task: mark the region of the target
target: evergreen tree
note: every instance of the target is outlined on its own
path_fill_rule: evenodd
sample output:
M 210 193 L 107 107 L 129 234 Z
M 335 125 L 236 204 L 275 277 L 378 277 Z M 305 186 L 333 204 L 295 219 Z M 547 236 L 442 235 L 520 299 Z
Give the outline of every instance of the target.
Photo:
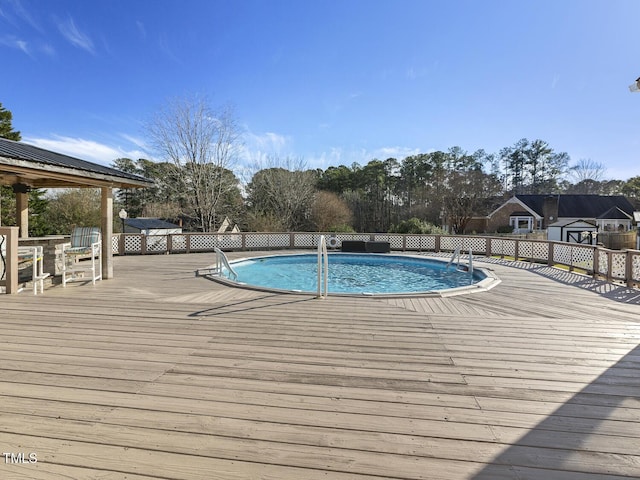
M 19 141 L 21 140 L 21 135 L 19 131 L 13 131 L 12 120 L 13 116 L 11 111 L 5 109 L 0 102 L 0 137 L 5 138 L 10 140 Z

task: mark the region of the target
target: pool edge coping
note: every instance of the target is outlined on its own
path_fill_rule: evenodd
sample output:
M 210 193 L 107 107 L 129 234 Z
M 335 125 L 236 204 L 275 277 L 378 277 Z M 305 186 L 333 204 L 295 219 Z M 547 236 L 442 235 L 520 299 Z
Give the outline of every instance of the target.
M 420 292 L 392 293 L 336 293 L 328 292 L 327 296 L 351 298 L 417 298 L 432 297 L 441 298 L 460 295 L 487 292 L 502 282 L 489 267 L 473 267 L 486 276 L 476 284 L 440 290 L 435 290 Z M 214 264 L 195 271 L 196 276 L 203 277 L 215 282 L 234 288 L 280 294 L 299 295 L 318 297 L 317 292 L 288 290 L 265 287 L 238 282 L 222 277 L 211 274 L 211 270 L 217 270 Z M 370 255 L 383 256 L 392 255 L 423 259 L 427 256 L 393 252 L 389 254 L 367 253 L 360 253 L 360 255 Z M 293 254 L 274 254 L 269 256 L 282 256 L 309 255 L 309 253 L 297 253 Z M 233 260 L 233 263 L 254 259 L 260 257 L 244 257 Z M 449 263 L 446 259 L 428 256 L 428 259 L 444 263 Z M 200 273 L 208 270 L 210 273 Z M 338 254 L 343 252 L 333 252 Z

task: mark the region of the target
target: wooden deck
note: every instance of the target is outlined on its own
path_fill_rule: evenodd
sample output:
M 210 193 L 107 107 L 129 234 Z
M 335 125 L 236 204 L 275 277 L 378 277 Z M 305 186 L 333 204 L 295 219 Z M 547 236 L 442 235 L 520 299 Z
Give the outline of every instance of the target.
M 542 266 L 488 262 L 503 282 L 489 292 L 444 298 L 390 299 L 330 297 L 326 300 L 233 289 L 194 276 L 194 271 L 213 262 L 210 254 L 115 258 L 116 278 L 92 285 L 72 284 L 68 288 L 52 287 L 36 298 L 28 293 L 1 297 L 0 404 L 0 479 L 260 479 L 281 480 L 432 479 L 603 480 L 640 478 L 640 293 Z M 37 463 L 18 463 L 20 453 L 36 453 Z

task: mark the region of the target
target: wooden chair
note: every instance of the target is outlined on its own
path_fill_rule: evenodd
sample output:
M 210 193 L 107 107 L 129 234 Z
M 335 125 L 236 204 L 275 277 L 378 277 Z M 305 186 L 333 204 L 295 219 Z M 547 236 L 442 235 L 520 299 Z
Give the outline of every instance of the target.
M 102 279 L 101 242 L 101 235 L 99 227 L 75 227 L 72 232 L 70 242 L 62 245 L 62 284 L 65 288 L 67 282 L 76 281 L 91 281 L 94 286 L 96 281 Z M 84 257 L 90 259 L 85 261 L 79 260 Z

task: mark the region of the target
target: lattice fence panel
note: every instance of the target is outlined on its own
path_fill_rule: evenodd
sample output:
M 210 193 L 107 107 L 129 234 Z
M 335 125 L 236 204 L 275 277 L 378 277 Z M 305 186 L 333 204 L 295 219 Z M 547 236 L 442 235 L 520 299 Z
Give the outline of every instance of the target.
M 613 252 L 611 258 L 611 274 L 613 278 L 618 279 L 624 279 L 626 272 L 626 253 L 619 253 Z
M 422 245 L 421 243 L 422 237 L 415 235 L 407 235 L 406 238 L 406 249 L 409 250 L 420 250 L 422 249 Z
M 167 252 L 167 235 L 148 235 L 146 238 L 146 250 L 149 252 L 155 252 L 153 253 L 162 252 Z
M 518 254 L 520 258 L 522 258 L 529 259 L 533 257 L 533 242 L 527 241 L 519 241 L 518 246 Z
M 487 241 L 485 238 L 477 237 L 470 238 L 466 238 L 464 244 L 463 249 L 468 252 L 470 248 L 473 252 L 480 253 L 485 253 L 487 249 Z
M 216 237 L 216 235 L 204 234 L 192 234 L 190 237 L 190 247 L 192 251 L 196 251 L 200 250 L 203 251 L 212 251 L 218 244 Z
M 113 235 L 112 236 L 112 244 L 111 242 L 112 248 L 112 254 L 117 255 L 119 252 L 119 240 L 120 236 L 119 234 L 115 234 Z
M 436 236 L 431 235 L 433 236 L 423 236 L 422 235 L 420 244 L 421 246 L 421 250 L 435 251 L 436 245 Z
M 463 239 L 459 237 L 441 236 L 440 245 L 440 249 L 443 250 L 453 251 L 457 248 L 463 248 Z
M 632 257 L 632 280 L 640 282 L 640 254 L 633 254 Z
M 548 260 L 549 252 L 549 244 L 545 242 L 532 242 L 532 256 L 534 259 L 546 261 Z
M 403 246 L 403 235 L 374 235 L 374 240 L 377 241 L 389 242 L 392 250 L 402 250 Z
M 571 245 L 555 244 L 554 249 L 554 256 L 553 260 L 555 264 L 556 263 L 566 265 L 571 265 Z
M 342 235 L 338 235 L 338 237 L 341 241 L 345 240 L 364 241 L 369 241 L 371 238 L 371 236 L 367 234 L 346 234 Z
M 187 250 L 187 235 L 176 234 L 171 235 L 172 251 L 178 252 Z
M 226 235 L 221 235 L 216 238 L 214 237 L 217 242 L 219 249 L 231 249 L 242 248 L 242 235 L 232 234 Z
M 601 275 L 606 276 L 608 275 L 609 261 L 608 254 L 604 251 L 600 251 L 598 257 L 598 268 L 597 272 Z
M 247 248 L 265 248 L 269 247 L 269 234 L 245 234 L 245 244 Z
M 269 234 L 269 246 L 273 247 L 290 248 L 290 235 L 287 233 L 279 233 L 275 234 Z
M 141 235 L 125 235 L 125 242 L 124 247 L 125 253 L 141 253 Z
M 593 248 L 587 247 L 574 246 L 572 250 L 572 266 L 590 271 L 594 270 L 593 269 Z
M 294 248 L 312 248 L 314 245 L 314 235 L 307 233 L 303 233 L 299 234 L 294 234 Z
M 515 240 L 509 239 L 493 239 L 491 243 L 491 255 L 498 256 L 515 256 Z

